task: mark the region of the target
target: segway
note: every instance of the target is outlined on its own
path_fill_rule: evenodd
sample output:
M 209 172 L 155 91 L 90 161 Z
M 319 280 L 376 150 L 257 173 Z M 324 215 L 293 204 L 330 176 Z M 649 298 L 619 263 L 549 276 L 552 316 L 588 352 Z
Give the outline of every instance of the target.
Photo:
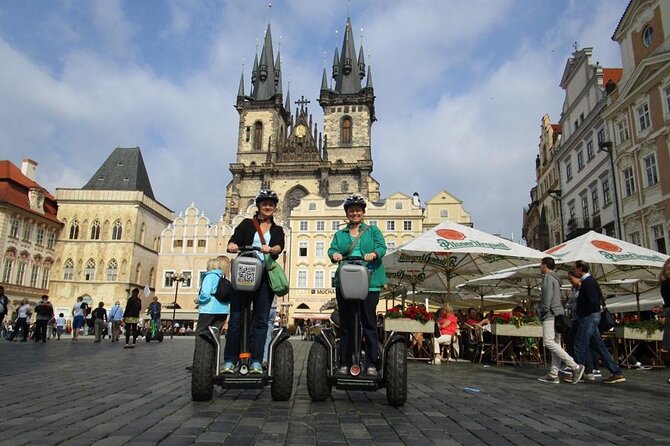
M 213 385 L 216 384 L 225 389 L 261 389 L 270 384 L 272 400 L 283 401 L 290 399 L 293 387 L 293 349 L 289 342 L 290 334 L 283 328 L 276 329 L 269 346 L 267 369 L 261 374 L 250 374 L 251 356 L 250 348 L 251 306 L 252 293 L 259 288 L 264 270 L 264 265 L 255 253 L 260 249 L 250 246 L 242 246 L 239 254 L 233 261 L 231 267 L 231 282 L 234 290 L 246 292 L 242 295 L 248 301 L 243 303 L 241 311 L 240 344 L 239 360 L 233 373 L 221 373 L 220 369 L 222 350 L 220 339 L 220 327 L 209 326 L 205 335 L 197 336 L 193 361 L 191 393 L 193 401 L 204 401 L 212 399 Z
M 407 398 L 407 376 L 406 337 L 396 332 L 390 334 L 381 349 L 383 365 L 377 376 L 363 375 L 363 359 L 361 345 L 362 341 L 360 319 L 360 305 L 356 305 L 354 315 L 354 329 L 352 335 L 354 339 L 354 349 L 351 367 L 346 375 L 337 374 L 340 363 L 337 332 L 332 328 L 317 328 L 314 340 L 309 352 L 307 368 L 307 388 L 312 401 L 323 401 L 330 397 L 333 385 L 337 390 L 374 391 L 385 387 L 388 402 L 393 406 L 403 406 Z M 344 257 L 342 265 L 338 273 L 341 295 L 346 300 L 361 301 L 368 296 L 369 273 L 361 257 Z
M 155 321 L 152 318 L 150 321 L 150 325 L 145 332 L 145 338 L 146 342 L 150 342 L 152 340 L 157 340 L 163 343 L 164 335 L 162 328 L 158 327 Z

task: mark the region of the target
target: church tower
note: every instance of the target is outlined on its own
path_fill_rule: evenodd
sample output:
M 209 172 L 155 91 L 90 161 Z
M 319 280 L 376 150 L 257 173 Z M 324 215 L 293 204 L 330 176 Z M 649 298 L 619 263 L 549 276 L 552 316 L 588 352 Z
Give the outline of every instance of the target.
M 348 18 L 341 53 L 336 49 L 333 69 L 334 89 L 329 89 L 325 69 L 318 101 L 324 111 L 324 130 L 321 134 L 308 109 L 310 101 L 302 97 L 296 103 L 295 116 L 290 113 L 292 106 L 288 91 L 284 103 L 282 92 L 282 68 L 279 54 L 274 59 L 270 25 L 268 25 L 260 57 L 256 56 L 251 75 L 251 93 L 245 95 L 244 74 L 240 80 L 236 105 L 239 116 L 238 139 L 236 161 L 230 165 L 232 180 L 227 186 L 224 222 L 230 224 L 236 216 L 247 214 L 259 189 L 263 187 L 275 190 L 281 199 L 277 215 L 278 221 L 288 221 L 291 210 L 299 204 L 302 198 L 310 194 L 321 196 L 331 202 L 341 201 L 353 193 L 361 193 L 372 201 L 379 201 L 379 183 L 371 177 L 372 166 L 370 134 L 371 125 L 374 120 L 374 95 L 370 68 L 366 69 L 362 46 L 357 55 L 354 45 L 351 23 Z M 364 77 L 367 85 L 361 87 Z

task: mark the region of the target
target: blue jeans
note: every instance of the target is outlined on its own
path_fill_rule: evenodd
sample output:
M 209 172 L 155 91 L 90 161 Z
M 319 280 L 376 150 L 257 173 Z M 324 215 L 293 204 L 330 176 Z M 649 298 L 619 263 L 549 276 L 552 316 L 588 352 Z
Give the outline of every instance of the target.
M 585 366 L 587 374 L 591 372 L 593 368 L 592 360 L 590 356 L 589 347 L 600 355 L 604 364 L 613 374 L 618 375 L 622 374 L 622 371 L 613 359 L 606 347 L 601 337 L 598 327 L 600 320 L 600 313 L 596 312 L 587 316 L 581 317 L 578 322 L 578 325 L 574 343 L 575 357 L 576 362 Z
M 224 361 L 236 364 L 239 358 L 240 348 L 241 314 L 242 307 L 250 308 L 253 302 L 253 311 L 251 316 L 250 339 L 251 362 L 262 363 L 264 348 L 267 335 L 269 311 L 274 297 L 268 282 L 267 274 L 263 276 L 259 289 L 253 292 L 234 291 L 231 296 L 229 321 L 224 352 Z

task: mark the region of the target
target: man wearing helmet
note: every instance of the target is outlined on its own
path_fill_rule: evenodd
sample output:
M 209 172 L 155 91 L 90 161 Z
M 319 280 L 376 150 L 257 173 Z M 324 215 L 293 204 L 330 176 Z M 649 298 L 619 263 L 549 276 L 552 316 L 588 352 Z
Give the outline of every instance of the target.
M 258 210 L 252 219 L 244 219 L 235 229 L 227 245 L 227 252 L 232 253 L 237 253 L 240 246 L 255 246 L 260 248 L 259 258 L 264 262 L 266 252 L 276 260 L 284 249 L 285 239 L 283 228 L 275 223 L 273 218 L 279 200 L 277 194 L 272 190 L 262 188 L 254 200 Z M 274 296 L 266 272 L 263 276 L 260 287 L 253 293 L 253 311 L 251 319 L 251 369 L 250 373 L 259 374 L 263 373 L 261 362 L 262 362 L 268 325 L 269 313 Z M 234 292 L 231 297 L 230 308 L 230 316 L 224 352 L 224 364 L 223 373 L 233 373 L 239 355 L 240 343 L 240 328 L 242 304 L 250 300 L 242 298 L 241 292 Z M 265 243 L 262 243 L 256 223 L 262 233 Z
M 386 282 L 385 270 L 381 261 L 386 252 L 386 245 L 384 237 L 380 229 L 376 226 L 370 226 L 363 222 L 366 206 L 366 201 L 362 196 L 355 194 L 348 197 L 344 202 L 344 209 L 348 222 L 346 227 L 336 232 L 333 237 L 328 253 L 333 262 L 340 263 L 344 256 L 361 257 L 368 263 L 368 267 L 371 271 L 367 298 L 362 301 L 352 301 L 343 299 L 336 274 L 334 278 L 341 326 L 340 357 L 339 374 L 346 374 L 352 363 L 352 356 L 354 349 L 352 332 L 361 328 L 354 326 L 354 314 L 356 305 L 360 305 L 361 315 L 361 322 L 366 340 L 365 350 L 367 354 L 366 374 L 370 376 L 377 376 L 377 369 L 380 365 L 379 342 L 376 323 L 376 310 L 381 289 Z

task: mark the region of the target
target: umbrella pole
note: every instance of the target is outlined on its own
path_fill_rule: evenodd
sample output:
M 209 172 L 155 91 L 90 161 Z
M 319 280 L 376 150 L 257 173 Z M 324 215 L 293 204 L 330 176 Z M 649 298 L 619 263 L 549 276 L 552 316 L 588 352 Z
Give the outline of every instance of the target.
M 640 297 L 639 286 L 639 282 L 636 282 L 635 285 L 635 290 L 637 309 L 637 316 L 639 321 L 641 316 L 640 313 L 641 313 L 640 308 Z

